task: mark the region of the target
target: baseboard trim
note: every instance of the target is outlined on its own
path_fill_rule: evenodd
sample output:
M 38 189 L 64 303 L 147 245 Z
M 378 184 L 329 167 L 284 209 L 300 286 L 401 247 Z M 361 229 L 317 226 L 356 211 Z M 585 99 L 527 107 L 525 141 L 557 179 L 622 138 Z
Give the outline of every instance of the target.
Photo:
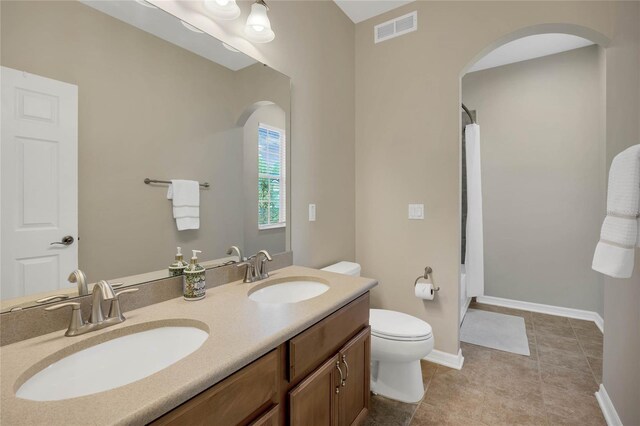
M 604 417 L 608 426 L 622 426 L 622 423 L 612 402 L 603 384 L 601 384 L 599 390 L 595 394 L 597 400 L 602 411 Z
M 477 303 L 480 303 L 517 309 L 565 317 L 577 319 L 593 321 L 600 331 L 604 333 L 604 320 L 597 312 L 582 310 L 528 302 L 490 296 L 476 296 Z
M 458 351 L 457 355 L 433 349 L 427 356 L 423 358 L 424 360 L 458 370 L 462 369 L 463 364 L 464 360 L 461 349 Z

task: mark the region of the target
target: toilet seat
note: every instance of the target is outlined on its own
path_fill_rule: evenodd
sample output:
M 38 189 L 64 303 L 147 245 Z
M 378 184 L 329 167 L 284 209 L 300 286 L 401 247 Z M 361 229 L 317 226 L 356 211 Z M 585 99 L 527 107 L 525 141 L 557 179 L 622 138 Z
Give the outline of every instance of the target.
M 428 323 L 410 315 L 395 311 L 379 309 L 370 309 L 370 322 L 372 335 L 386 340 L 401 341 L 423 341 L 432 338 L 432 328 Z

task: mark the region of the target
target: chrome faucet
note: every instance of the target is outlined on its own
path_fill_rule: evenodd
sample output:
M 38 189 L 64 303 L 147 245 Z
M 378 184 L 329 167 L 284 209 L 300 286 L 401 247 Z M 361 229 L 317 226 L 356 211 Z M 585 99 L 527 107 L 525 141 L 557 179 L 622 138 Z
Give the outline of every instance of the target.
M 243 256 L 242 250 L 238 247 L 236 246 L 232 246 L 227 250 L 226 254 L 229 255 L 233 255 L 234 251 L 237 254 L 238 258 L 238 262 L 243 262 L 246 260 Z
M 254 259 L 255 261 L 255 256 L 252 256 L 245 261 L 238 263 L 237 266 L 238 268 L 242 267 L 246 267 L 245 271 L 245 275 L 243 281 L 245 283 L 252 283 L 256 281 L 256 273 Z
M 256 255 L 252 256 L 245 261 L 237 264 L 238 267 L 246 267 L 243 283 L 252 283 L 258 280 L 265 279 L 269 277 L 267 266 L 267 261 L 272 261 L 272 258 L 266 250 L 260 250 Z
M 76 269 L 69 275 L 68 280 L 71 283 L 77 283 L 78 289 L 78 294 L 81 296 L 88 295 L 87 281 L 86 276 L 82 270 Z
M 111 301 L 116 298 L 115 292 L 109 283 L 105 280 L 102 280 L 94 284 L 92 291 L 92 303 L 91 314 L 89 318 L 89 323 L 96 325 L 101 323 L 105 320 L 102 309 L 102 302 L 106 300 Z
M 66 307 L 72 307 L 72 314 L 68 328 L 65 334 L 67 336 L 74 336 L 79 335 L 120 323 L 126 320 L 121 311 L 119 301 L 120 294 L 137 292 L 139 288 L 131 288 L 115 292 L 110 284 L 106 280 L 102 280 L 95 284 L 92 290 L 92 300 L 91 313 L 87 323 L 83 320 L 80 308 L 82 306 L 77 302 L 68 302 L 45 308 L 46 311 L 51 311 Z M 102 309 L 102 301 L 111 301 L 109 316 L 105 319 Z
M 272 261 L 273 260 L 269 253 L 265 250 L 261 250 L 256 254 L 255 263 L 255 271 L 256 275 L 259 280 L 268 278 L 269 276 L 268 272 L 267 261 Z

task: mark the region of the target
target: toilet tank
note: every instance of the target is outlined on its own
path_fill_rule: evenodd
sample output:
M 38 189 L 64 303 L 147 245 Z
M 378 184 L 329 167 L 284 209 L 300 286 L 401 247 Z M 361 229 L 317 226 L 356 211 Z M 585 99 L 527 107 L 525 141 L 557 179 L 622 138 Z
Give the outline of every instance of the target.
M 357 263 L 350 262 L 343 261 L 333 264 L 322 269 L 321 270 L 353 276 L 360 276 L 361 266 Z

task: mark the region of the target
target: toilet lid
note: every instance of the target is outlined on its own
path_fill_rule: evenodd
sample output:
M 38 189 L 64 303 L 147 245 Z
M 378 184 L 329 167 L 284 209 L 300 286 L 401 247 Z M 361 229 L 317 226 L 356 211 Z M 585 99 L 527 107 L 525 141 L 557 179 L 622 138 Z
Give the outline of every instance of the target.
M 432 334 L 432 327 L 426 322 L 410 315 L 403 313 L 394 311 L 378 309 L 370 309 L 370 322 L 372 334 L 379 337 L 400 340 L 421 340 L 429 338 Z

